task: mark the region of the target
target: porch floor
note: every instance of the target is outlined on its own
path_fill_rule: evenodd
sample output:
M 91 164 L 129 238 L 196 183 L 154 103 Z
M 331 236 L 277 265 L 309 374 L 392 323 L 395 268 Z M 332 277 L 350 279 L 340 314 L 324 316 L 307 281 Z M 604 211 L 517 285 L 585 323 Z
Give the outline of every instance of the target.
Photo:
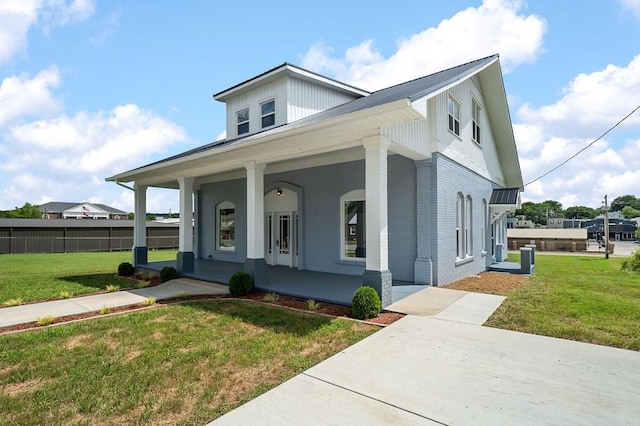
M 283 295 L 315 300 L 321 302 L 341 304 L 350 306 L 355 290 L 362 285 L 362 277 L 357 275 L 347 275 L 295 269 L 284 266 L 267 266 L 267 279 L 266 283 L 255 289 L 267 292 L 273 292 Z M 229 280 L 234 273 L 243 270 L 245 264 L 201 259 L 196 259 L 194 263 L 194 272 L 181 274 L 186 277 L 228 285 Z M 392 303 L 430 286 L 426 285 L 417 285 L 408 282 L 393 280 L 392 295 Z M 152 262 L 141 266 L 139 268 L 154 271 L 159 271 L 165 266 L 176 267 L 176 261 L 164 261 L 162 262 Z

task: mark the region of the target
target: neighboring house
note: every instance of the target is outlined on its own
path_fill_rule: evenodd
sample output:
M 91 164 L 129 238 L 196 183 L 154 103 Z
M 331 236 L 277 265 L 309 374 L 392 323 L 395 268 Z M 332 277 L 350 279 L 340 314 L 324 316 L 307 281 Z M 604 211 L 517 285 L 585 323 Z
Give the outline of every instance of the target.
M 392 280 L 424 284 L 441 285 L 485 271 L 490 264 L 506 259 L 506 215 L 518 207 L 523 184 L 498 55 L 494 55 L 371 93 L 286 63 L 214 95 L 214 99 L 227 103 L 227 138 L 112 177 L 108 181 L 135 184 L 135 218 L 145 217 L 147 187 L 178 188 L 180 203 L 180 245 L 176 266 L 182 274 L 192 273 L 197 262 L 213 261 L 239 264 L 254 277 L 257 288 L 267 284 L 270 269 L 279 265 L 304 270 L 363 277 L 361 283 L 376 288 L 385 306 L 391 302 Z M 134 262 L 139 266 L 148 263 L 145 241 L 141 233 L 134 243 Z M 135 223 L 143 230 L 144 222 L 140 219 Z
M 522 247 L 529 245 L 535 245 L 537 250 L 546 251 L 567 251 L 574 252 L 587 250 L 587 229 L 566 229 L 546 228 L 526 229 L 508 229 L 508 248 L 511 250 L 518 250 Z
M 128 219 L 128 213 L 103 204 L 89 203 L 85 202 L 81 203 L 65 202 L 49 202 L 39 206 L 43 214 L 42 219 L 103 219 L 124 220 Z

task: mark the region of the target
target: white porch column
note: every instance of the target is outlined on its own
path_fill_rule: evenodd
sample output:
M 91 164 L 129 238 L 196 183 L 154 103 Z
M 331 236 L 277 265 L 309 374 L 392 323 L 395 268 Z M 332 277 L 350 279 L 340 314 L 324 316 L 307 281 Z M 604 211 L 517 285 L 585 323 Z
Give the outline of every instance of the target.
M 366 227 L 366 268 L 363 278 L 363 283 L 376 289 L 380 295 L 383 307 L 392 303 L 391 296 L 392 278 L 388 266 L 388 216 L 387 201 L 388 197 L 387 186 L 387 152 L 389 145 L 388 139 L 378 136 L 363 139 L 363 145 L 365 149 L 365 167 Z
M 134 230 L 133 261 L 134 267 L 148 263 L 147 233 L 146 224 L 146 196 L 147 186 L 139 185 L 136 183 L 134 186 Z
M 254 161 L 244 163 L 247 175 L 247 258 L 245 262 L 245 271 L 253 276 L 255 285 L 259 285 L 266 281 L 266 262 L 264 252 L 265 243 L 264 238 L 264 171 L 267 164 L 257 163 Z
M 180 219 L 179 224 L 179 248 L 177 258 L 177 270 L 180 272 L 193 272 L 194 268 L 193 237 L 193 200 L 194 178 L 180 177 L 178 180 L 180 193 L 179 198 Z

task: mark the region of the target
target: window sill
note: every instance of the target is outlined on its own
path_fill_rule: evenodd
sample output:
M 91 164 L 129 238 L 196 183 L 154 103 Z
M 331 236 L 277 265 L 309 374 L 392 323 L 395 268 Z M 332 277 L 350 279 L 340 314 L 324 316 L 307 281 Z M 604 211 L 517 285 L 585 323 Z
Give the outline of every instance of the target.
M 354 259 L 346 258 L 342 258 L 336 261 L 337 265 L 338 264 L 354 266 L 365 266 L 366 264 L 366 259 L 360 258 L 352 258 Z
M 473 261 L 474 260 L 474 256 L 470 256 L 462 259 L 457 259 L 455 263 L 456 268 L 457 267 Z
M 456 138 L 461 141 L 462 141 L 462 139 L 461 135 L 456 134 L 455 132 L 449 129 L 448 128 L 448 132 Z
M 214 252 L 215 254 L 232 255 L 237 255 L 237 251 L 233 250 L 227 250 L 215 249 Z

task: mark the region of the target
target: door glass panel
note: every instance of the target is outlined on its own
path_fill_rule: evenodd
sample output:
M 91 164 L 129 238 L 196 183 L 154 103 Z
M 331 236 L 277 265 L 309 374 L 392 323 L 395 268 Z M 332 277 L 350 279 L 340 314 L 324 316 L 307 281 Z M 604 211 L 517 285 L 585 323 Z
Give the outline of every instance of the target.
M 279 218 L 279 254 L 289 254 L 290 220 L 290 215 L 280 215 Z

